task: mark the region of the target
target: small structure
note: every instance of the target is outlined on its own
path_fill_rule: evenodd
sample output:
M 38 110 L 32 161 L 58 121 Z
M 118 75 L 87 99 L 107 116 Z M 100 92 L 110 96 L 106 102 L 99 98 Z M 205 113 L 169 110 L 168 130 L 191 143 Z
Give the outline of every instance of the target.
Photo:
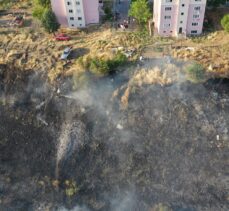
M 177 36 L 198 35 L 202 33 L 202 31 L 204 18 L 206 5 L 206 0 L 155 0 L 154 3 L 154 15 L 153 19 L 155 32 L 156 33 L 162 36 Z
M 81 28 L 85 27 L 90 24 L 95 24 L 99 23 L 101 7 L 102 7 L 103 3 L 101 0 L 51 0 L 52 8 L 60 24 L 67 27 L 74 28 Z

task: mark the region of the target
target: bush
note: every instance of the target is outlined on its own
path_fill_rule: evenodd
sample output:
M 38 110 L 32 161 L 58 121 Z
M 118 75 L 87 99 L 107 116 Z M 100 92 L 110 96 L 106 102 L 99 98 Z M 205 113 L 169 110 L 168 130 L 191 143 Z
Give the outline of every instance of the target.
M 123 65 L 127 62 L 127 58 L 123 53 L 119 52 L 118 52 L 114 58 L 115 59 L 109 60 L 108 61 L 108 66 L 111 71 L 114 70 L 115 70 L 116 67 Z
M 192 65 L 187 68 L 186 72 L 188 76 L 188 80 L 190 80 L 190 81 L 195 83 L 202 82 L 205 78 L 204 68 L 199 64 L 196 63 Z
M 221 20 L 221 24 L 225 31 L 228 32 L 229 32 L 229 14 L 225 15 Z
M 94 74 L 99 75 L 101 76 L 106 75 L 116 70 L 116 68 L 120 66 L 125 64 L 128 60 L 126 56 L 123 53 L 119 52 L 118 52 L 113 59 L 105 59 L 96 57 L 92 58 L 88 56 L 78 58 L 77 62 L 79 66 L 82 70 L 88 70 Z
M 90 63 L 90 67 L 89 68 L 91 72 L 97 75 L 105 75 L 109 73 L 110 69 L 107 61 L 103 60 L 104 59 L 94 58 L 96 59 L 92 59 Z
M 72 197 L 74 195 L 78 192 L 78 187 L 76 185 L 75 181 L 70 180 L 66 180 L 65 183 L 66 188 L 65 189 L 65 193 L 68 197 Z

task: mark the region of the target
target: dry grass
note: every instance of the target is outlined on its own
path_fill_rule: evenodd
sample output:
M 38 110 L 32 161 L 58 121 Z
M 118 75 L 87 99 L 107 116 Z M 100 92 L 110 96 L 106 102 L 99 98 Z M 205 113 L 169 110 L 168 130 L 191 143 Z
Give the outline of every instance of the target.
M 180 67 L 174 64 L 167 63 L 166 65 L 165 61 L 161 60 L 162 61 L 160 62 L 165 64 L 160 66 L 161 65 L 155 66 L 153 64 L 154 62 L 147 65 L 149 67 L 140 68 L 136 68 L 135 72 L 134 73 L 130 79 L 126 87 L 122 87 L 114 92 L 112 98 L 119 98 L 120 96 L 120 107 L 122 110 L 126 110 L 128 108 L 129 100 L 131 93 L 135 92 L 136 89 L 140 88 L 145 85 L 159 84 L 159 85 L 163 86 L 172 84 L 176 82 L 181 82 L 186 80 L 184 73 L 183 75 L 182 73 L 186 67 L 187 66 Z
M 124 49 L 133 48 L 139 49 L 141 45 L 141 40 L 135 35 L 128 33 L 113 33 L 107 29 L 100 29 L 87 33 L 83 31 L 63 30 L 66 34 L 70 34 L 72 36 L 72 40 L 64 42 L 59 42 L 55 41 L 52 35 L 45 34 L 43 31 L 31 32 L 30 29 L 18 29 L 11 31 L 5 28 L 1 28 L 0 31 L 1 48 L 0 55 L 0 63 L 13 63 L 18 67 L 24 70 L 30 70 L 47 71 L 50 81 L 55 81 L 56 77 L 60 75 L 66 76 L 73 75 L 76 70 L 76 72 L 83 69 L 77 61 L 78 57 L 83 57 L 84 62 L 89 58 L 94 58 L 95 56 L 102 59 L 112 59 L 118 47 L 124 47 Z M 67 65 L 59 59 L 63 51 L 66 46 L 72 46 L 74 50 L 73 57 L 70 64 Z
M 180 74 L 181 76 L 181 69 L 177 66 L 173 64 L 168 64 L 170 63 L 163 65 L 163 67 L 156 66 L 156 67 L 146 69 L 146 68 L 141 69 L 137 71 L 136 72 L 131 79 L 129 84 L 132 86 L 138 86 L 140 87 L 144 85 L 155 84 L 159 84 L 162 86 L 171 84 L 181 79 Z
M 196 61 L 202 65 L 209 74 L 214 76 L 229 77 L 229 56 L 228 52 L 229 48 L 229 33 L 227 33 L 223 31 L 220 31 L 209 34 L 207 37 L 196 38 L 194 39 L 189 39 L 183 42 L 183 46 L 187 46 L 195 48 L 193 50 L 189 50 L 184 47 L 180 49 L 174 49 L 171 54 L 176 58 L 177 58 L 188 61 L 193 60 L 191 61 Z

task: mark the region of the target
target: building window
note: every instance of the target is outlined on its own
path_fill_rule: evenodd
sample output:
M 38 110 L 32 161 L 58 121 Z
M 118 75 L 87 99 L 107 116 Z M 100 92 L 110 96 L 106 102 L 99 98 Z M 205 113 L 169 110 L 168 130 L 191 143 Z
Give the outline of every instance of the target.
M 197 15 L 193 15 L 193 18 L 199 18 L 201 16 Z
M 171 16 L 164 16 L 164 19 L 171 19 Z
M 181 15 L 183 16 L 184 14 L 182 11 Z
M 74 17 L 70 17 L 70 20 L 74 20 Z
M 194 7 L 194 10 L 199 11 L 200 10 L 200 6 L 196 6 L 198 7 Z
M 169 23 L 165 23 L 164 26 L 164 28 L 168 28 L 172 25 Z
M 173 1 L 171 0 L 166 0 L 166 3 L 171 3 Z
M 73 10 L 69 10 L 69 13 L 73 13 Z
M 73 27 L 74 27 L 74 24 L 70 25 Z
M 192 26 L 198 26 L 198 24 L 199 23 L 196 22 L 192 23 Z
M 197 30 L 193 30 L 192 29 L 191 34 L 197 34 Z
M 82 20 L 82 17 L 78 17 L 78 20 Z
M 182 4 L 182 7 L 186 6 L 184 5 L 186 4 Z
M 171 11 L 172 9 L 172 7 L 165 7 L 165 11 Z
M 78 1 L 76 1 L 76 5 L 80 5 L 80 2 Z
M 183 22 L 184 21 L 180 21 L 181 25 Z
M 71 2 L 67 2 L 67 5 L 71 5 Z

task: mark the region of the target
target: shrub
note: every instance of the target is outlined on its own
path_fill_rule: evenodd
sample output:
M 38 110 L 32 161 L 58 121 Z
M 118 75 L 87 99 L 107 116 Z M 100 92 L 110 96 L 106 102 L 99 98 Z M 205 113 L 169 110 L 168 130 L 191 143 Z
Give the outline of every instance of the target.
M 92 59 L 90 63 L 90 67 L 89 68 L 91 72 L 97 75 L 105 75 L 109 73 L 110 69 L 107 61 L 103 60 L 104 59 L 94 58 L 96 59 Z
M 188 77 L 188 81 L 189 80 L 192 82 L 196 83 L 201 82 L 203 81 L 205 77 L 204 68 L 199 64 L 196 63 L 188 67 L 186 71 Z
M 123 53 L 119 52 L 115 55 L 114 59 L 110 60 L 108 60 L 108 66 L 111 71 L 112 71 L 117 67 L 123 65 L 127 62 L 127 58 Z
M 225 31 L 228 32 L 229 32 L 229 14 L 225 15 L 221 20 L 221 24 Z
M 65 187 L 65 192 L 68 197 L 70 197 L 74 195 L 78 192 L 78 187 L 76 185 L 75 181 L 70 180 L 66 180 L 65 183 L 66 189 Z
M 92 58 L 90 56 L 80 57 L 78 58 L 77 63 L 79 66 L 81 70 L 88 70 L 94 74 L 99 75 L 101 76 L 106 75 L 116 70 L 116 68 L 126 63 L 128 59 L 127 58 L 123 53 L 119 52 L 118 52 L 113 59 L 108 59 L 100 58 L 96 57 Z

